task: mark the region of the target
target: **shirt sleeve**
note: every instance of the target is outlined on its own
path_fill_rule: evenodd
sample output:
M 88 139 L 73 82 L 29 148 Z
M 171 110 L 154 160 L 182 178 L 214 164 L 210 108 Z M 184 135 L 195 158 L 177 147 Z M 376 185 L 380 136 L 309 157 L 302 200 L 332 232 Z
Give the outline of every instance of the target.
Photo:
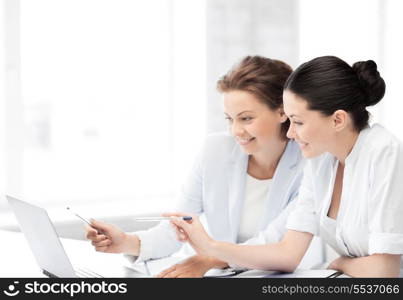
M 291 211 L 287 220 L 286 228 L 292 230 L 303 232 L 307 232 L 315 235 L 319 235 L 319 219 L 318 214 L 315 208 L 315 203 L 312 178 L 312 165 L 308 162 L 305 167 L 303 177 L 296 201 L 295 208 Z
M 372 176 L 369 196 L 368 211 L 369 233 L 369 254 L 381 253 L 390 254 L 403 254 L 403 180 L 403 151 L 401 143 L 396 142 L 377 151 L 373 161 Z

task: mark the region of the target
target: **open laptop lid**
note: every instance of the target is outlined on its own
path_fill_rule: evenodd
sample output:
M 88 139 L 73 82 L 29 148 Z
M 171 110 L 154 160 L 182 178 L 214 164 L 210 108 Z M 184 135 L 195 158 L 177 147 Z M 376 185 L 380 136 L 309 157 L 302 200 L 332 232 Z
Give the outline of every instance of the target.
M 65 251 L 59 239 L 55 229 L 47 213 L 44 209 L 7 195 L 5 195 L 14 212 L 22 232 L 23 232 L 34 255 L 38 264 L 45 274 L 49 276 L 66 277 L 77 277 L 70 261 L 67 256 Z

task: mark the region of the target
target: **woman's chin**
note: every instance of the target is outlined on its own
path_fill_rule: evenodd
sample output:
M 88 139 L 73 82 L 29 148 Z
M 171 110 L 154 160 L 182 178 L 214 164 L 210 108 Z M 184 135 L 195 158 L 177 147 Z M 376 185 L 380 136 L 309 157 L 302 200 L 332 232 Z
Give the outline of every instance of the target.
M 242 151 L 247 154 L 250 155 L 254 155 L 252 154 L 256 153 L 256 149 L 255 149 L 252 147 L 247 147 L 241 146 Z
M 306 148 L 301 149 L 302 156 L 305 158 L 310 159 L 308 158 L 313 158 L 321 155 L 323 153 L 321 152 L 317 152 L 313 151 L 307 147 L 304 147 Z

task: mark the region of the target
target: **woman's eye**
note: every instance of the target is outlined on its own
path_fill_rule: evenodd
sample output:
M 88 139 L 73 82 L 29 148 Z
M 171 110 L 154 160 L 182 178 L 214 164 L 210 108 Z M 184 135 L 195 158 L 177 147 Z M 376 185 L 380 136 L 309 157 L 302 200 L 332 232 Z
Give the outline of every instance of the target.
M 303 125 L 303 123 L 301 122 L 293 121 L 293 124 L 298 125 Z
M 225 118 L 228 122 L 232 122 L 232 118 L 228 117 L 225 117 Z
M 253 119 L 250 117 L 244 117 L 240 119 L 243 121 L 249 121 Z

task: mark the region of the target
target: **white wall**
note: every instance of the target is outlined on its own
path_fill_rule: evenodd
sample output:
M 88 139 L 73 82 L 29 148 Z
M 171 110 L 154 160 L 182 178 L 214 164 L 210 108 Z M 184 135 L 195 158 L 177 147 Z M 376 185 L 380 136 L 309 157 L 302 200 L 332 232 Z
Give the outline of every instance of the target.
M 295 67 L 297 63 L 298 53 L 298 13 L 296 0 L 256 0 L 252 1 L 246 0 L 207 0 L 207 114 L 207 132 L 212 132 L 226 130 L 227 126 L 224 119 L 221 96 L 216 90 L 216 82 L 223 75 L 238 61 L 247 55 L 259 55 L 282 60 Z

